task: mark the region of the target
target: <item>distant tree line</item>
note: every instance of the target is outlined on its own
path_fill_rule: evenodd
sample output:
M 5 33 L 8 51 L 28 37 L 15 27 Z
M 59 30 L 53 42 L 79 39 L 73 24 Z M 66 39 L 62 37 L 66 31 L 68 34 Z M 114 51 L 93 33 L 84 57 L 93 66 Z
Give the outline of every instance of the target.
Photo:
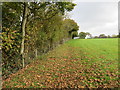
M 115 34 L 111 36 L 109 35 L 101 34 L 98 36 L 93 37 L 96 38 L 120 38 L 120 35 L 115 35 Z
M 92 34 L 90 34 L 89 32 L 80 32 L 78 36 L 80 39 L 85 39 L 87 37 L 87 38 L 120 38 L 120 32 L 119 35 L 116 35 L 114 34 L 111 36 L 110 35 L 101 34 L 99 36 L 94 36 L 94 37 L 92 36 Z M 88 37 L 87 36 L 88 36 Z
M 50 1 L 51 2 L 7 2 L 2 4 L 2 21 L 3 26 L 2 31 L 2 36 L 1 38 L 3 43 L 2 44 L 2 68 L 3 74 L 2 72 L 3 78 L 3 79 L 7 78 L 9 74 L 13 73 L 29 64 L 32 60 L 38 56 L 48 52 L 49 51 L 53 49 L 60 44 L 64 43 L 66 41 L 71 39 L 76 35 L 79 28 L 79 27 L 75 21 L 65 17 L 66 16 L 66 12 L 72 11 L 74 8 L 75 4 L 71 2 L 54 2 L 51 0 Z

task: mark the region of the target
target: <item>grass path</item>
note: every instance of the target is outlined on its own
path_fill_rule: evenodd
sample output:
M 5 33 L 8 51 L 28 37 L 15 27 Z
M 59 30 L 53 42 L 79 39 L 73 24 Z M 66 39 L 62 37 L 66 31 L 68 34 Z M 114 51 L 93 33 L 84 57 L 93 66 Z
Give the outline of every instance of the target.
M 94 88 L 101 87 L 108 88 L 119 87 L 118 72 L 118 53 L 117 55 L 118 50 L 117 45 L 118 47 L 117 39 L 110 39 L 102 40 L 98 39 L 88 40 L 84 40 L 80 39 L 82 40 L 72 40 L 58 47 L 44 56 L 40 57 L 25 68 L 19 71 L 3 82 L 3 88 L 11 88 L 15 87 L 20 88 L 86 88 L 86 87 L 90 88 Z

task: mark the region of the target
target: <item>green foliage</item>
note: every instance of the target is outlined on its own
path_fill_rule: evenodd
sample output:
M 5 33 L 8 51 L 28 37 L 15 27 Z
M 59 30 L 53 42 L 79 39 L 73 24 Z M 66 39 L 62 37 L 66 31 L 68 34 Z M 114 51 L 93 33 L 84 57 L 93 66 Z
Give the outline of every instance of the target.
M 88 32 L 81 32 L 80 31 L 79 36 L 81 39 L 86 39 L 84 38 L 88 35 L 91 39 L 92 38 L 92 34 L 91 34 Z M 96 38 L 97 38 L 97 37 L 96 36 Z
M 64 22 L 64 31 L 65 29 L 68 33 L 68 37 L 71 38 L 73 38 L 72 34 L 74 31 L 74 34 L 76 37 L 75 32 L 76 34 L 79 29 L 79 27 L 75 21 L 70 19 L 65 19 Z
M 21 64 L 19 52 L 20 52 L 21 35 L 20 27 L 20 23 L 21 9 L 20 11 L 21 7 L 21 3 L 17 4 L 19 3 L 3 3 L 2 12 L 2 26 L 3 24 L 2 32 L 2 36 L 1 38 L 3 43 L 2 44 L 2 64 L 3 73 L 2 75 L 4 76 L 3 79 L 7 77 L 8 75 L 21 68 Z M 16 7 L 20 9 L 16 10 Z
M 116 34 L 112 35 L 112 38 L 118 38 L 120 36 L 118 35 L 114 35 Z
M 2 37 L 1 37 L 3 41 L 2 46 L 2 56 L 3 64 L 2 62 L 3 68 L 3 74 L 4 78 L 8 77 L 6 76 L 16 71 L 21 68 L 23 56 L 24 54 L 25 65 L 29 64 L 36 56 L 41 55 L 47 52 L 52 49 L 53 49 L 58 45 L 63 42 L 66 41 L 72 37 L 72 33 L 74 36 L 76 31 L 77 33 L 78 27 L 77 23 L 70 19 L 65 19 L 64 16 L 65 12 L 70 11 L 73 9 L 74 9 L 75 4 L 70 2 L 54 2 L 50 1 L 52 2 L 27 2 L 24 4 L 23 2 L 9 2 L 3 3 L 3 18 L 2 16 L 3 24 L 3 28 Z M 20 55 L 20 53 L 22 46 L 21 47 L 22 40 L 23 38 L 26 40 L 22 43 L 24 43 L 24 47 L 25 47 L 23 55 Z M 25 24 L 25 37 L 23 37 L 22 25 L 22 23 L 25 19 L 27 20 Z M 27 6 L 27 17 L 24 18 L 24 9 L 25 4 Z M 74 30 L 74 34 L 73 32 Z M 9 74 L 8 72 L 9 70 Z
M 108 34 L 107 38 L 111 38 L 110 34 L 109 36 Z
M 120 38 L 120 34 L 116 36 L 118 37 L 119 38 Z
M 114 35 L 110 36 L 111 35 L 106 36 L 105 34 L 101 34 L 98 36 L 93 37 L 96 38 L 119 38 L 119 35 L 112 34 Z
M 106 38 L 108 37 L 104 34 L 100 34 L 99 37 L 100 38 Z
M 72 40 L 74 37 L 78 37 L 78 32 L 74 32 L 76 31 L 72 32 Z
M 75 8 L 74 7 L 76 4 L 69 2 L 56 2 L 56 4 L 58 8 L 61 12 L 63 15 L 65 12 L 66 11 L 71 11 Z
M 80 39 L 85 39 L 85 38 L 87 34 L 84 32 L 80 32 L 79 35 Z

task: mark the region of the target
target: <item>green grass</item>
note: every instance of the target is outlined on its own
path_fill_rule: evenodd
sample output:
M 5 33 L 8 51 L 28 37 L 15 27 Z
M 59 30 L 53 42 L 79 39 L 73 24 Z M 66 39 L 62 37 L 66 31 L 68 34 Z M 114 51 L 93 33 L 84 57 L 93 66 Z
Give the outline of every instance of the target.
M 118 74 L 119 76 L 118 67 L 118 39 L 112 39 L 81 39 L 71 40 L 56 48 L 45 55 L 38 57 L 36 61 L 34 61 L 29 65 L 25 69 L 21 70 L 14 75 L 13 75 L 8 79 L 3 82 L 3 87 L 5 88 L 9 87 L 33 88 L 37 87 L 38 88 L 86 88 L 84 87 L 92 88 L 96 88 L 101 87 L 108 88 L 119 87 L 119 83 Z

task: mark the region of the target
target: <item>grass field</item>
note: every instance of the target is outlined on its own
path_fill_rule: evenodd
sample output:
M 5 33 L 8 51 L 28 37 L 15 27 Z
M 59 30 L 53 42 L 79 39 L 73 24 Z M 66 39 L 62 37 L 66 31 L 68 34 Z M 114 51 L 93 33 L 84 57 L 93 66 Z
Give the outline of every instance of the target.
M 40 57 L 25 68 L 12 75 L 10 75 L 12 76 L 4 81 L 3 82 L 3 88 L 9 88 L 13 87 L 22 88 L 96 88 L 101 87 L 108 88 L 119 87 L 119 83 L 118 76 L 119 75 L 118 68 L 118 39 L 77 39 L 75 40 L 71 40 L 49 52 L 49 53 L 45 55 Z

